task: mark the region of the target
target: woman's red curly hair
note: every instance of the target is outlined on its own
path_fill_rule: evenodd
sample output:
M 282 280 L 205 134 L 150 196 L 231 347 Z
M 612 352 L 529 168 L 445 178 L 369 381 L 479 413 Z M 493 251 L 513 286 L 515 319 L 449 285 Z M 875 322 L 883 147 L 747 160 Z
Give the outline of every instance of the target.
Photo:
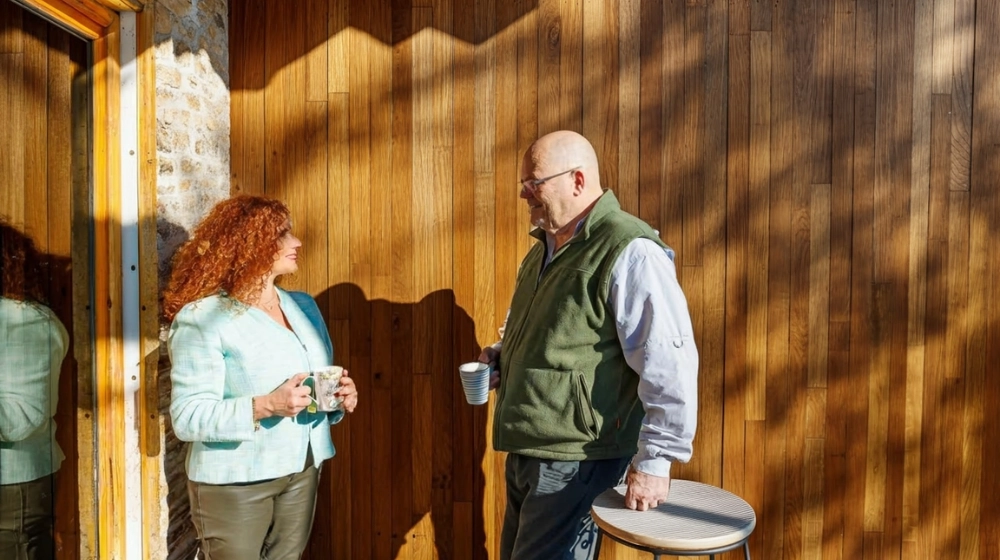
M 286 232 L 286 223 L 291 213 L 281 201 L 261 196 L 239 195 L 216 204 L 209 213 L 195 229 L 192 237 L 179 248 L 173 259 L 170 279 L 162 300 L 162 311 L 165 319 L 170 322 L 185 304 L 208 296 L 223 294 L 246 305 L 254 304 L 273 265 L 279 241 Z
M 13 300 L 46 303 L 46 296 L 44 290 L 48 280 L 48 257 L 38 251 L 33 240 L 0 216 L 0 296 Z

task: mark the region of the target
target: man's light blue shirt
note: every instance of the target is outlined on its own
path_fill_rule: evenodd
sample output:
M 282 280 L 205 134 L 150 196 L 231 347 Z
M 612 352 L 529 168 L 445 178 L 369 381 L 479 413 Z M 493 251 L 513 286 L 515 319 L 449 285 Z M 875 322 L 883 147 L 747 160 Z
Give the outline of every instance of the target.
M 342 419 L 344 413 L 309 413 L 304 411 L 294 418 L 276 417 L 261 419 L 259 430 L 255 430 L 251 398 L 271 392 L 293 375 L 333 364 L 333 347 L 325 322 L 314 300 L 307 293 L 279 291 L 280 305 L 291 328 L 284 328 L 262 311 L 223 296 L 211 296 L 186 305 L 175 317 L 169 332 L 172 389 L 170 412 L 173 429 L 179 439 L 190 442 L 187 458 L 187 473 L 190 480 L 210 484 L 230 484 L 268 480 L 302 471 L 311 445 L 314 464 L 318 465 L 335 454 L 328 426 Z

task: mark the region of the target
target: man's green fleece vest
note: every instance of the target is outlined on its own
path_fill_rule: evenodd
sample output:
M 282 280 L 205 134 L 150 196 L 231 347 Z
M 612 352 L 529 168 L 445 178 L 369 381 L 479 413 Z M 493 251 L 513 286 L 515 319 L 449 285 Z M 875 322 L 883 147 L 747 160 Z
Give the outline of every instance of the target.
M 591 460 L 631 456 L 636 452 L 638 434 L 644 411 L 637 395 L 638 375 L 626 363 L 616 330 L 615 320 L 608 307 L 609 281 L 614 264 L 624 248 L 637 237 L 648 238 L 665 247 L 653 229 L 639 219 L 622 211 L 614 194 L 608 191 L 597 201 L 575 237 L 556 252 L 546 269 L 540 274 L 546 251 L 544 233 L 537 229 L 531 234 L 541 241 L 530 250 L 520 267 L 504 335 L 500 361 L 502 378 L 494 416 L 494 449 L 535 457 L 562 460 Z

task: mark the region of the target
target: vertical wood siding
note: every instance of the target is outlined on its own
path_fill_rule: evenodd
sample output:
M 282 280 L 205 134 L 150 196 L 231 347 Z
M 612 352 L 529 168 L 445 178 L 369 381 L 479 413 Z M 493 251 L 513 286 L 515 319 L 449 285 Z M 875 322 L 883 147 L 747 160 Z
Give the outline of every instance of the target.
M 757 559 L 990 559 L 1000 557 L 1000 479 L 991 472 L 1000 459 L 1000 252 L 1000 43 L 1000 3 L 985 0 L 831 1 L 701 0 L 311 0 L 292 6 L 276 0 L 231 0 L 232 182 L 234 192 L 266 193 L 288 201 L 304 244 L 303 268 L 289 284 L 315 294 L 326 313 L 339 362 L 349 368 L 363 396 L 358 412 L 333 430 L 339 455 L 326 465 L 309 558 L 495 558 L 504 507 L 502 457 L 489 449 L 490 408 L 466 406 L 454 370 L 498 336 L 520 259 L 530 245 L 526 211 L 516 188 L 521 153 L 536 136 L 564 127 L 591 139 L 601 159 L 603 183 L 675 248 L 701 354 L 699 427 L 694 458 L 673 474 L 722 486 L 744 496 L 759 514 L 751 550 Z M 605 546 L 602 559 L 641 558 L 620 546 Z

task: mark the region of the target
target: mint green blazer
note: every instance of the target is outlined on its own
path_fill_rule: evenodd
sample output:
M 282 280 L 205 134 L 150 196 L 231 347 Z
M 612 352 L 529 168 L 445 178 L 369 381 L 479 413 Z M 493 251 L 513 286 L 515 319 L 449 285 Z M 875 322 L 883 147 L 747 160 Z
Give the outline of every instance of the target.
M 184 306 L 174 319 L 168 337 L 172 384 L 170 414 L 173 431 L 180 440 L 190 442 L 186 460 L 186 471 L 190 480 L 210 484 L 230 484 L 267 480 L 299 472 L 304 468 L 308 450 L 311 445 L 314 465 L 318 465 L 335 454 L 329 426 L 342 418 L 344 413 L 310 413 L 304 411 L 294 418 L 274 417 L 261 420 L 259 431 L 254 426 L 251 398 L 269 393 L 294 374 L 333 364 L 333 347 L 327 328 L 316 303 L 307 293 L 279 291 L 280 306 L 293 330 L 284 329 L 262 311 L 223 296 L 210 296 Z
M 28 482 L 56 472 L 65 458 L 55 438 L 56 426 L 53 417 L 57 409 L 59 372 L 68 347 L 68 333 L 54 313 L 47 307 L 38 303 L 22 302 L 0 297 L 0 484 L 4 485 Z

